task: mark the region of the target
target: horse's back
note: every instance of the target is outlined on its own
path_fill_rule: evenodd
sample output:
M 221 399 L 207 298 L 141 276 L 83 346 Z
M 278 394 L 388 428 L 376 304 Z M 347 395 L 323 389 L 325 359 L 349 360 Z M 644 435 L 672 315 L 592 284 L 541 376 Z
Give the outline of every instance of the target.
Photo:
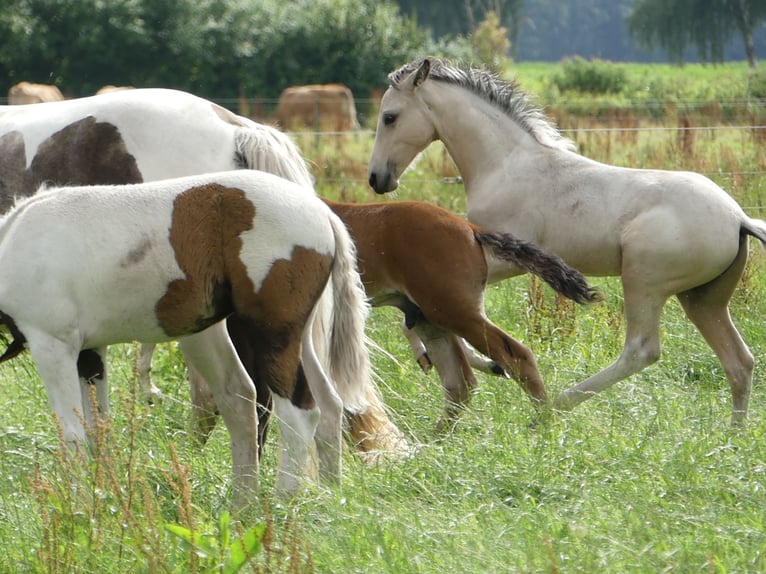
M 61 323 L 76 319 L 90 345 L 110 344 L 127 340 L 157 341 L 189 334 L 233 311 L 220 286 L 236 282 L 240 268 L 249 276 L 242 288 L 259 290 L 278 261 L 293 262 L 300 248 L 319 254 L 321 271 L 326 273 L 334 252 L 334 235 L 322 211 L 327 209 L 312 193 L 295 184 L 263 172 L 244 170 L 126 186 L 90 186 L 52 189 L 29 199 L 8 215 L 0 228 L 0 265 L 7 273 L 7 280 L 0 282 L 0 309 L 24 325 L 54 321 L 39 301 L 57 301 L 62 313 Z M 319 280 L 323 287 L 328 275 Z
M 184 92 L 164 89 L 136 89 L 65 101 L 23 106 L 6 106 L 0 109 L 0 150 L 3 156 L 15 158 L 13 164 L 3 170 L 7 174 L 10 170 L 30 172 L 29 178 L 37 182 L 47 179 L 59 183 L 74 182 L 80 184 L 109 183 L 125 183 L 184 176 L 194 173 L 216 172 L 237 167 L 234 131 L 242 125 L 238 117 L 213 103 Z M 136 166 L 131 174 L 115 173 L 131 162 Z M 30 194 L 30 190 L 17 190 L 17 195 Z M 78 166 L 71 165 L 71 159 L 78 160 Z M 11 181 L 11 174 L 0 176 Z

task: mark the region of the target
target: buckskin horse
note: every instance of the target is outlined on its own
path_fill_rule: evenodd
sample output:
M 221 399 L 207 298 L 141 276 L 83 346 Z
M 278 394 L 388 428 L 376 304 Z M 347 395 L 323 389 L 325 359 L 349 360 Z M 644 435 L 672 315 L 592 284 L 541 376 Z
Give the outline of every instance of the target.
M 468 219 L 487 229 L 510 232 L 554 254 L 589 276 L 622 276 L 626 325 L 625 347 L 613 364 L 560 393 L 552 404 L 555 410 L 565 411 L 657 361 L 660 356 L 659 322 L 662 308 L 669 297 L 676 295 L 686 314 L 721 361 L 732 395 L 732 424 L 746 420 L 755 359 L 730 318 L 728 303 L 746 265 L 748 235 L 766 244 L 766 222 L 748 217 L 734 199 L 711 180 L 697 173 L 624 168 L 603 164 L 575 153 L 573 143 L 562 135 L 517 85 L 478 68 L 456 66 L 442 60 L 427 58 L 404 65 L 388 75 L 390 85 L 382 97 L 375 138 L 368 169 L 369 183 L 378 194 L 396 190 L 399 177 L 420 151 L 439 138 L 457 165 L 465 186 Z M 523 273 L 520 268 L 507 275 Z

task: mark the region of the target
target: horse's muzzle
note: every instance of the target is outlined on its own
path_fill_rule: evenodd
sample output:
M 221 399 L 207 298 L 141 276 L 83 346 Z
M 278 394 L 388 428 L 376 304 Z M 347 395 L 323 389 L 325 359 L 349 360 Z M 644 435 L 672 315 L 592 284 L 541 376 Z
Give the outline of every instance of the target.
M 392 171 L 387 171 L 383 177 L 383 175 L 379 176 L 375 171 L 370 172 L 368 182 L 370 186 L 376 193 L 381 195 L 394 190 L 398 187 L 398 181 L 391 176 Z

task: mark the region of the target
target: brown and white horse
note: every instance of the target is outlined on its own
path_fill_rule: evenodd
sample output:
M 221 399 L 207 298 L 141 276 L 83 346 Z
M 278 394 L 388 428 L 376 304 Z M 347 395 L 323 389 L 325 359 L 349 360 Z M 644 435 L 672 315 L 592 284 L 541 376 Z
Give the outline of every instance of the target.
M 28 345 L 65 438 L 72 445 L 86 441 L 86 431 L 78 412 L 92 425 L 95 421 L 88 394 L 79 385 L 83 357 L 104 368 L 107 345 L 135 340 L 153 342 L 178 339 L 187 360 L 209 385 L 231 436 L 235 509 L 245 507 L 257 491 L 258 445 L 256 390 L 229 339 L 223 319 L 235 312 L 248 329 L 257 381 L 270 389 L 284 447 L 277 489 L 288 494 L 295 491 L 306 466 L 315 432 L 321 470 L 325 476 L 340 481 L 343 408 L 358 410 L 365 405 L 368 358 L 363 331 L 368 308 L 356 265 L 354 246 L 342 222 L 319 199 L 299 185 L 265 172 L 241 170 L 124 186 L 88 186 L 47 190 L 22 201 L 0 221 L 0 316 L 15 338 L 0 361 L 11 358 Z M 330 326 L 335 382 L 333 386 L 313 347 L 313 329 L 319 300 L 330 282 L 335 307 Z M 106 396 L 99 395 L 100 408 L 107 412 Z M 321 413 L 324 424 L 317 429 Z
M 21 106 L 0 106 L 0 213 L 6 212 L 17 198 L 33 195 L 42 182 L 58 185 L 127 184 L 235 169 L 258 169 L 269 171 L 271 156 L 281 149 L 286 139 L 280 140 L 277 133 L 265 134 L 262 126 L 201 98 L 175 90 L 155 89 L 138 89 L 61 102 Z M 361 450 L 401 452 L 406 446 L 401 434 L 387 416 L 369 373 L 366 384 L 369 407 L 359 413 L 348 412 L 352 440 Z M 104 376 L 94 377 L 88 360 L 81 362 L 83 381 L 94 381 L 99 395 L 106 395 L 106 370 L 99 364 L 93 368 Z M 327 351 L 327 337 L 319 328 L 315 336 L 315 346 L 325 369 L 330 371 L 332 358 Z M 143 353 L 140 379 L 146 392 L 157 397 L 158 391 L 151 386 L 149 375 L 151 349 Z M 301 157 L 289 179 L 305 185 L 308 194 L 312 186 Z M 234 344 L 241 348 L 248 347 L 247 335 L 234 314 L 228 323 L 235 325 Z M 319 323 L 328 323 L 332 310 L 332 297 L 322 296 Z M 260 429 L 266 429 L 265 416 Z

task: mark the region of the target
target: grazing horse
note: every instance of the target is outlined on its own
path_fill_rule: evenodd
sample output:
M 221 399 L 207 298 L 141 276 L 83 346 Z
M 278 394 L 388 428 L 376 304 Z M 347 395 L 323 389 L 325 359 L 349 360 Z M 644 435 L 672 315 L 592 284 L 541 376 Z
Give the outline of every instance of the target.
M 187 360 L 210 386 L 231 436 L 235 507 L 241 508 L 256 490 L 257 444 L 256 390 L 230 342 L 222 320 L 235 311 L 252 335 L 257 379 L 271 391 L 284 445 L 277 487 L 281 493 L 295 491 L 320 417 L 318 398 L 323 396 L 322 417 L 335 423 L 320 429 L 317 441 L 320 465 L 328 476 L 340 480 L 342 408 L 360 409 L 366 400 L 365 381 L 369 360 L 364 342 L 364 326 L 368 307 L 357 272 L 353 244 L 343 224 L 318 198 L 299 185 L 265 172 L 239 170 L 128 186 L 92 186 L 50 189 L 23 200 L 0 222 L 0 315 L 15 337 L 1 360 L 11 358 L 28 345 L 68 444 L 80 443 L 87 437 L 78 410 L 92 423 L 94 419 L 87 394 L 81 394 L 78 368 L 84 356 L 103 370 L 107 345 L 134 340 L 152 342 L 178 339 Z M 332 349 L 336 367 L 351 375 L 332 385 L 315 352 L 311 335 L 317 304 L 329 281 L 333 286 Z
M 563 392 L 553 402 L 556 410 L 567 410 L 660 359 L 659 320 L 665 301 L 675 294 L 686 313 L 721 361 L 732 392 L 732 424 L 746 420 L 754 360 L 732 321 L 727 306 L 746 265 L 748 235 L 766 243 L 766 222 L 749 217 L 725 191 L 701 174 L 624 168 L 603 164 L 574 153 L 574 148 L 515 85 L 479 69 L 454 66 L 444 61 L 426 58 L 405 65 L 389 75 L 390 85 L 382 97 L 375 140 L 368 171 L 370 185 L 379 194 L 397 189 L 399 176 L 420 151 L 439 138 L 455 161 L 465 183 L 468 219 L 488 229 L 508 231 L 556 255 L 585 274 L 598 276 L 621 275 L 627 331 L 623 351 L 613 364 Z
M 264 134 L 263 127 L 211 102 L 184 92 L 162 89 L 135 89 L 62 102 L 20 106 L 0 106 L 0 213 L 6 212 L 17 198 L 33 195 L 43 182 L 59 185 L 127 184 L 236 169 L 258 169 L 270 172 L 271 156 L 281 149 L 282 144 L 274 135 Z M 369 374 L 366 378 L 367 407 L 359 412 L 347 411 L 352 442 L 362 451 L 401 451 L 406 445 L 400 432 L 389 419 Z M 160 392 L 151 385 L 149 374 L 152 345 L 144 347 L 139 368 L 139 380 L 145 392 L 156 399 Z M 314 341 L 320 360 L 327 370 L 331 370 L 326 334 L 318 326 Z M 228 322 L 234 344 L 239 348 L 248 347 L 247 331 L 240 326 L 237 316 L 233 315 Z M 89 361 L 81 362 L 83 381 L 94 381 L 99 395 L 106 396 L 105 370 L 98 378 L 88 371 Z M 323 294 L 319 313 L 323 319 L 315 324 L 328 323 L 332 311 L 332 296 Z M 297 163 L 291 180 L 311 186 L 309 177 L 302 163 Z M 267 416 L 262 410 L 261 431 L 265 431 Z M 198 376 L 190 369 L 190 377 Z

